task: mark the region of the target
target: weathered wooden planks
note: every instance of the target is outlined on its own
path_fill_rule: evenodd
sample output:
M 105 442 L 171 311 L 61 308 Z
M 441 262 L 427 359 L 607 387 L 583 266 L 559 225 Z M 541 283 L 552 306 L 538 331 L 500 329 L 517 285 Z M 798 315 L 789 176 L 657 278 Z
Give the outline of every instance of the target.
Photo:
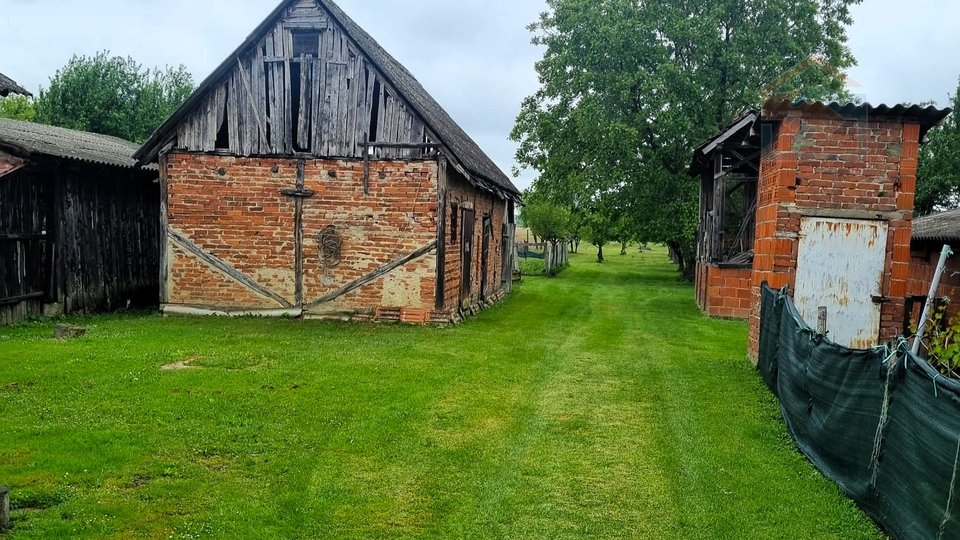
M 425 124 L 334 20 L 312 0 L 302 0 L 293 4 L 257 44 L 239 56 L 234 71 L 207 93 L 206 97 L 177 128 L 176 148 L 200 152 L 225 152 L 239 156 L 308 154 L 320 157 L 362 158 L 364 142 L 397 143 L 404 144 L 432 142 Z M 373 151 L 372 159 L 420 159 L 427 153 L 427 149 L 404 147 L 380 147 Z M 311 32 L 310 36 L 319 35 L 316 54 L 294 56 L 293 35 L 297 32 Z
M 126 307 L 128 302 L 138 305 L 155 305 L 158 298 L 161 210 L 159 189 L 153 173 L 82 163 L 68 163 L 38 156 L 27 166 L 5 177 L 0 186 L 0 324 L 15 322 L 25 317 L 41 315 L 44 304 L 61 304 L 63 312 L 89 312 Z
M 298 99 L 299 103 L 297 123 L 297 146 L 300 148 L 310 148 L 311 129 L 310 129 L 312 114 L 312 64 L 304 60 L 305 61 L 298 62 L 300 82 Z

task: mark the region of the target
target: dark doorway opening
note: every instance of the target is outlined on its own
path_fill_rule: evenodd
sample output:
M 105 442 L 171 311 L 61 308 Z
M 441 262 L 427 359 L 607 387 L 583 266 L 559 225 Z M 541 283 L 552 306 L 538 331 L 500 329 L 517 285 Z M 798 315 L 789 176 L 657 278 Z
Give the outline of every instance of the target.
M 488 284 L 489 262 L 492 234 L 492 220 L 488 215 L 483 218 L 481 261 L 481 285 L 480 294 L 482 299 L 486 300 L 488 292 Z
M 464 209 L 461 226 L 462 232 L 462 255 L 461 262 L 462 274 L 461 297 L 461 304 L 470 298 L 472 291 L 472 274 L 473 252 L 475 221 L 475 212 L 471 209 Z

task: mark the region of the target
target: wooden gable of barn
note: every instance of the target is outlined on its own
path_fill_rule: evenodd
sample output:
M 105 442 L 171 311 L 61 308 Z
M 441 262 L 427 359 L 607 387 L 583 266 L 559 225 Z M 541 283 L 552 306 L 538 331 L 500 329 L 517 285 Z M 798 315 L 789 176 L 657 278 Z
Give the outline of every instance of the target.
M 368 149 L 368 143 L 374 143 L 373 158 L 415 158 L 425 156 L 435 145 L 436 139 L 420 117 L 335 19 L 314 0 L 295 0 L 282 5 L 229 60 L 201 86 L 199 98 L 179 119 L 172 144 L 173 149 L 241 156 L 266 155 L 307 155 L 344 158 L 361 158 Z

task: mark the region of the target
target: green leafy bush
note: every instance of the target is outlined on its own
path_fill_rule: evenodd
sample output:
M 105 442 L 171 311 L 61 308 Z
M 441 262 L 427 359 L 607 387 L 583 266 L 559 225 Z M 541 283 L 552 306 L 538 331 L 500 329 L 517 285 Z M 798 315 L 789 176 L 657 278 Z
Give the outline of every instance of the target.
M 932 318 L 933 323 L 928 334 L 927 343 L 928 361 L 943 374 L 958 378 L 958 372 L 960 372 L 960 314 L 953 316 L 944 326 L 936 322 L 946 319 L 947 302 L 937 307 Z

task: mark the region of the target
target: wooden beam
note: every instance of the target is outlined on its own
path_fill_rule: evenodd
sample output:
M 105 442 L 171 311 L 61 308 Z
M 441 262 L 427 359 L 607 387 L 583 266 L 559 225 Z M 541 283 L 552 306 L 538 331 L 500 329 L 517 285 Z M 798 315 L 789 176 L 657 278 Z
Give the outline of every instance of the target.
M 160 310 L 163 315 L 184 316 L 210 316 L 233 317 L 300 317 L 302 314 L 302 310 L 297 308 L 285 309 L 276 309 L 272 310 L 266 309 L 259 310 L 255 309 L 235 309 L 210 306 L 182 305 L 165 304 L 160 306 Z
M 760 152 L 757 152 L 740 160 L 730 167 L 726 167 L 726 169 L 715 175 L 715 179 L 719 179 L 725 177 L 734 171 L 756 159 L 760 157 Z
M 242 63 L 239 57 L 237 57 L 237 61 L 240 73 L 241 79 L 256 120 L 258 125 L 261 137 L 265 140 L 267 139 L 267 134 L 264 123 L 261 119 L 257 108 L 257 104 L 250 86 L 250 82 L 246 74 Z
M 0 305 L 10 305 L 19 303 L 27 300 L 43 298 L 46 294 L 42 292 L 35 292 L 22 295 L 6 298 L 0 298 Z
M 159 285 L 158 298 L 160 303 L 163 304 L 167 302 L 169 293 L 168 288 L 169 265 L 170 259 L 169 247 L 167 240 L 169 229 L 168 200 L 168 155 L 162 152 L 159 156 L 160 178 L 160 195 L 159 256 Z
M 295 248 L 294 252 L 295 262 L 295 304 L 302 307 L 304 300 L 303 296 L 304 292 L 304 272 L 303 249 L 303 225 L 304 197 L 295 197 Z M 305 187 L 305 161 L 301 158 L 297 163 L 296 187 L 298 191 L 303 192 Z
M 45 239 L 49 235 L 40 233 L 41 234 L 0 234 L 0 241 L 19 241 L 40 240 Z
M 370 158 L 371 148 L 365 143 L 363 148 L 364 160 L 364 182 L 363 186 L 365 195 L 369 195 L 370 179 Z M 365 139 L 369 137 L 366 135 Z
M 435 297 L 435 307 L 437 311 L 442 311 L 445 307 L 445 286 L 446 276 L 445 272 L 446 252 L 446 219 L 447 197 L 447 162 L 445 158 L 441 157 L 438 161 L 438 179 L 437 177 L 438 191 L 437 262 L 437 271 Z
M 313 309 L 322 305 L 328 303 L 368 284 L 402 266 L 408 263 L 420 258 L 433 251 L 437 248 L 437 242 L 433 241 L 428 245 L 402 258 L 385 265 L 367 275 L 356 280 L 308 305 L 304 306 L 305 310 Z
M 263 286 L 241 272 L 231 264 L 205 251 L 180 232 L 172 228 L 168 228 L 168 238 L 183 250 L 196 257 L 202 262 L 223 273 L 238 283 L 254 292 L 270 299 L 287 308 L 294 308 L 292 304 L 279 295 Z
M 759 172 L 759 163 L 754 163 L 754 158 L 759 157 L 761 150 L 760 148 L 750 147 L 749 149 L 754 151 L 754 154 L 751 154 L 752 157 L 748 157 L 747 154 L 741 152 L 733 149 L 727 150 L 733 157 L 739 160 L 748 160 L 744 164 L 748 166 L 752 169 Z
M 365 149 L 370 147 L 377 148 L 400 149 L 439 149 L 442 145 L 435 143 L 387 143 L 365 142 L 359 144 L 365 148 Z
M 861 220 L 872 221 L 901 221 L 905 219 L 907 215 L 913 213 L 908 211 L 878 212 L 868 210 L 852 209 L 808 208 L 799 208 L 794 205 L 781 205 L 784 206 L 789 206 L 793 212 L 797 212 L 803 217 L 817 217 L 841 219 Z

